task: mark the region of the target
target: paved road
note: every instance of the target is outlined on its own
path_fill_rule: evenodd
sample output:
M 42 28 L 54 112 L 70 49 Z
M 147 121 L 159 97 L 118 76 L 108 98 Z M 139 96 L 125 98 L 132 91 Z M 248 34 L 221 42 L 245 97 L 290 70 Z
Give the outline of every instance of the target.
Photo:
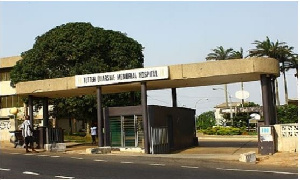
M 135 179 L 150 179 L 154 178 L 167 179 L 185 179 L 189 178 L 204 179 L 249 179 L 295 179 L 298 177 L 297 168 L 290 168 L 266 166 L 260 167 L 249 164 L 243 164 L 236 162 L 219 161 L 203 160 L 199 159 L 195 160 L 190 159 L 170 158 L 139 156 L 102 155 L 87 155 L 73 154 L 51 153 L 41 153 L 27 154 L 2 150 L 0 156 L 0 178 L 9 179 L 21 179 L 25 178 L 30 179 L 53 179 L 55 178 L 70 179 L 74 178 L 79 179 L 122 179 L 126 178 Z

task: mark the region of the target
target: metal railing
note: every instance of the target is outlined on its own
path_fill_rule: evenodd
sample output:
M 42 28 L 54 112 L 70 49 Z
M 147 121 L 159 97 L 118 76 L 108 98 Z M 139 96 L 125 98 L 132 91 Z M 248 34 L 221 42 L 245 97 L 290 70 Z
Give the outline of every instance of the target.
M 61 128 L 46 128 L 46 142 L 47 144 L 58 143 L 63 143 L 64 141 L 64 136 L 63 129 Z

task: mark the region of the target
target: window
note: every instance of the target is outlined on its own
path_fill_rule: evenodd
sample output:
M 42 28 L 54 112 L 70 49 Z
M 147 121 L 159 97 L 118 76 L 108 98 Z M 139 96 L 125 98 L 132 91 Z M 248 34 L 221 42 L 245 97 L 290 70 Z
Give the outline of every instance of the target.
M 20 97 L 15 95 L 16 96 L 11 96 L 1 97 L 1 106 L 0 108 L 6 108 L 19 107 L 23 106 L 23 102 L 21 98 Z
M 0 77 L 0 81 L 10 81 L 10 71 L 6 70 L 2 70 L 1 68 Z

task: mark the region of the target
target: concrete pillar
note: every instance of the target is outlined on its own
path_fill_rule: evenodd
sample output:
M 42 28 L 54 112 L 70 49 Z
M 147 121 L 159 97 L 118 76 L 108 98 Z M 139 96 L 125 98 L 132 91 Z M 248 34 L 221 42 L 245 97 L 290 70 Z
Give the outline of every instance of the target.
M 141 82 L 141 98 L 142 110 L 142 114 L 144 129 L 144 144 L 145 152 L 146 154 L 150 154 L 149 136 L 148 129 L 148 119 L 147 102 L 147 87 L 146 82 Z
M 43 99 L 43 126 L 48 127 L 49 118 L 48 105 L 48 98 L 46 97 L 44 98 Z
M 102 103 L 102 88 L 99 86 L 97 86 L 97 122 L 98 138 L 98 145 L 99 147 L 103 147 L 104 145 L 103 128 L 103 120 Z
M 272 93 L 271 93 L 272 109 L 272 122 L 271 124 L 273 125 L 278 123 L 277 113 L 276 104 L 276 96 L 275 83 L 276 77 L 272 77 L 270 81 L 271 85 L 271 89 Z
M 176 88 L 172 88 L 172 103 L 173 107 L 177 107 L 177 97 Z
M 265 74 L 261 75 L 261 81 L 262 97 L 263 109 L 263 113 L 264 117 L 265 125 L 273 125 L 278 122 L 277 121 L 276 109 L 275 102 L 275 89 L 274 80 L 268 75 Z
M 30 124 L 33 129 L 33 96 L 31 95 L 29 95 L 28 98 L 29 113 L 30 119 Z
M 110 128 L 109 115 L 109 111 L 108 107 L 106 107 L 103 112 L 104 114 L 104 130 L 105 128 L 104 135 L 104 146 L 111 146 L 110 139 Z

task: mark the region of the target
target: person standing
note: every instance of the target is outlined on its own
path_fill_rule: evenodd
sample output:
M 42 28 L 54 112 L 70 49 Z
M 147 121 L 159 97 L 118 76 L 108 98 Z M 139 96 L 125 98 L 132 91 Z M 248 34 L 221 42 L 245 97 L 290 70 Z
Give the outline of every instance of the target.
M 92 144 L 96 144 L 97 129 L 96 123 L 93 123 L 91 128 L 89 129 L 91 129 L 92 143 Z
M 25 140 L 25 143 L 26 153 L 32 152 L 28 150 L 28 146 L 29 142 L 32 149 L 33 152 L 38 152 L 34 149 L 33 140 L 33 130 L 30 124 L 30 116 L 26 115 L 25 118 L 24 122 L 22 123 L 20 127 L 22 131 L 22 136 L 23 136 Z

